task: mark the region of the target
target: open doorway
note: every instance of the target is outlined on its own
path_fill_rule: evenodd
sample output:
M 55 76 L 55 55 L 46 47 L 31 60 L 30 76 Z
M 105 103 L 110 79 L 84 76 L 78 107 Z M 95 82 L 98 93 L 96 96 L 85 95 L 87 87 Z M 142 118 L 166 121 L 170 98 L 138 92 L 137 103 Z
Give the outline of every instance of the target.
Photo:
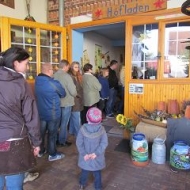
M 88 27 L 84 28 L 76 29 L 72 31 L 72 60 L 75 61 L 73 60 L 80 62 L 82 66 L 87 63 L 91 63 L 93 66 L 95 72 L 98 68 L 105 67 L 107 67 L 112 59 L 113 59 L 117 60 L 120 65 L 123 65 L 125 61 L 125 22 L 119 22 L 121 23 L 116 23 L 98 26 Z
M 118 114 L 124 113 L 124 78 L 123 76 L 121 81 L 121 72 L 124 77 L 125 69 L 123 66 L 125 63 L 125 22 L 118 23 L 110 24 L 106 25 L 89 27 L 77 29 L 72 31 L 72 61 L 77 61 L 81 63 L 81 68 L 87 63 L 93 64 L 93 72 L 98 75 L 100 74 L 100 68 L 107 68 L 112 60 L 116 60 L 119 64 L 115 71 L 117 75 L 119 83 L 114 92 L 116 97 L 114 97 L 114 107 L 112 112 Z

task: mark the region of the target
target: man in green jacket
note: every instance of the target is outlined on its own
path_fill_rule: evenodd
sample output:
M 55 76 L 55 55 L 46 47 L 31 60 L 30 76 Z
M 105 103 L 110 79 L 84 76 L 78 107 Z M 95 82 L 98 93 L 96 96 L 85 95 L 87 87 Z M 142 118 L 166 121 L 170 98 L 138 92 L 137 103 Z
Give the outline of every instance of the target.
M 63 98 L 61 98 L 61 114 L 62 112 L 61 121 L 60 130 L 59 132 L 57 144 L 59 146 L 70 146 L 72 142 L 68 142 L 67 139 L 67 128 L 69 120 L 70 119 L 72 106 L 74 105 L 74 99 L 77 95 L 76 87 L 70 75 L 67 73 L 70 65 L 68 61 L 63 59 L 63 60 L 60 61 L 59 65 L 59 69 L 54 75 L 54 79 L 58 80 L 62 85 L 64 88 L 66 92 L 66 96 Z

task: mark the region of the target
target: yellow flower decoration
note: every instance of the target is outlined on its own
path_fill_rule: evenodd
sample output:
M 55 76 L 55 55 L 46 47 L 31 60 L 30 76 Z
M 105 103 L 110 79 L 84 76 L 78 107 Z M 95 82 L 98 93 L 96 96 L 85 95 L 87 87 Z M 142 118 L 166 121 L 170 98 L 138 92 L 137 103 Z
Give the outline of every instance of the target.
M 122 114 L 118 114 L 116 117 L 116 121 L 121 124 L 123 123 L 121 123 L 122 121 L 123 115 Z
M 133 125 L 132 119 L 130 118 L 128 118 L 122 114 L 119 114 L 116 116 L 116 120 L 120 125 L 121 123 L 120 127 L 126 130 L 130 130 L 128 131 L 133 132 L 135 131 L 135 127 Z
M 122 118 L 121 124 L 124 125 L 128 124 L 127 123 L 127 119 L 124 115 Z

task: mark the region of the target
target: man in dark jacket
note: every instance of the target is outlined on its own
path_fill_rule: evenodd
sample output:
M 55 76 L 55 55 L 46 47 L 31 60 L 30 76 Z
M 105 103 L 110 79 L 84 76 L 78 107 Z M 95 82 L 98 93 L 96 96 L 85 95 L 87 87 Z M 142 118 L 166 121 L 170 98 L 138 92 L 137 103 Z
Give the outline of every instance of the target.
M 39 155 L 37 156 L 41 157 L 46 151 L 44 147 L 44 138 L 45 140 L 46 129 L 48 132 L 48 150 L 49 156 L 48 160 L 51 161 L 62 159 L 65 155 L 57 152 L 56 147 L 56 143 L 58 128 L 60 124 L 61 114 L 60 102 L 60 98 L 62 98 L 66 96 L 66 94 L 65 90 L 60 83 L 52 78 L 53 74 L 53 69 L 51 64 L 49 63 L 45 63 L 43 64 L 42 65 L 42 73 L 41 73 L 36 77 L 35 84 L 35 93 L 37 100 L 37 104 L 40 117 L 42 143 L 41 146 L 41 150 Z
M 112 60 L 110 63 L 110 66 L 108 67 L 109 71 L 108 81 L 109 83 L 109 98 L 106 104 L 106 110 L 105 108 L 106 113 L 106 117 L 110 118 L 114 117 L 113 111 L 116 98 L 117 91 L 118 85 L 118 80 L 115 70 L 116 70 L 118 66 L 118 62 L 116 60 Z

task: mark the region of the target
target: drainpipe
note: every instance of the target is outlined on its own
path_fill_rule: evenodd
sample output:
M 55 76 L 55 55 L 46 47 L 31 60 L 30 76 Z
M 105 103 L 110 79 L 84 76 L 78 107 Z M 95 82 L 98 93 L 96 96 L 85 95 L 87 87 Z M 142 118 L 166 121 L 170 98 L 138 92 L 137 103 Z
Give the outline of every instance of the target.
M 59 24 L 60 26 L 64 26 L 64 0 L 59 0 Z

